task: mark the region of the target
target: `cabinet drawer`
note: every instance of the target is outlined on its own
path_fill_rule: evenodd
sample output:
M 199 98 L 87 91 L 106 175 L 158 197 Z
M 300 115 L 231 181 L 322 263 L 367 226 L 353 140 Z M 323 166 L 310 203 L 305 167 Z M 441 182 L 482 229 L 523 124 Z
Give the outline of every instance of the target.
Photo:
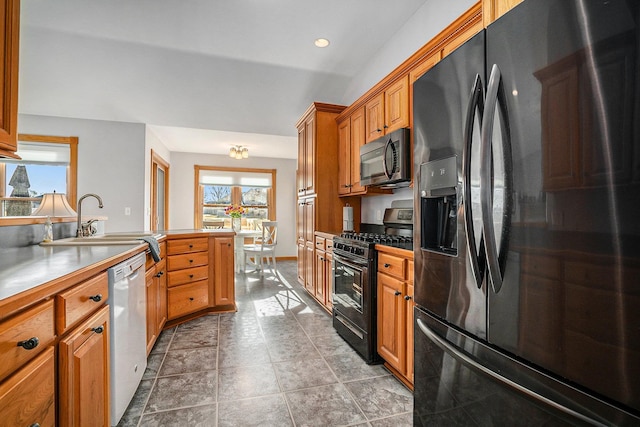
M 196 253 L 189 253 L 181 255 L 171 255 L 167 257 L 167 270 L 172 271 L 188 268 L 207 265 L 209 261 L 208 259 L 209 257 L 208 252 L 200 252 Z
M 55 339 L 54 323 L 54 313 L 53 300 L 49 300 L 11 318 L 0 324 L 0 381 L 4 378 L 39 353 Z M 24 343 L 28 348 L 30 343 L 37 343 L 35 348 L 27 349 L 17 344 L 20 342 L 30 340 L 36 338 L 28 344 Z
M 167 255 L 173 255 L 193 252 L 208 251 L 208 237 L 201 237 L 197 238 L 183 239 L 167 240 Z
M 60 335 L 69 327 L 98 309 L 105 303 L 108 298 L 108 277 L 106 271 L 56 296 L 56 307 L 57 319 L 56 330 Z
M 198 267 L 174 271 L 168 272 L 168 286 L 171 287 L 192 282 L 202 280 L 208 278 L 208 266 L 201 266 L 203 267 Z
M 180 317 L 186 314 L 198 311 L 210 306 L 208 280 L 201 281 L 175 287 L 168 289 L 168 318 L 172 319 Z
M 0 414 L 2 414 L 2 425 L 13 426 L 30 426 L 34 425 L 55 426 L 55 370 L 54 351 L 53 347 L 48 347 L 43 353 L 0 385 Z
M 331 251 L 332 253 L 333 249 L 333 240 L 331 239 L 326 239 L 325 244 L 325 248 L 327 252 Z
M 323 237 L 316 236 L 315 239 L 315 248 L 318 250 L 324 251 L 325 249 L 325 245 L 326 239 Z
M 378 272 L 381 272 L 397 278 L 401 280 L 405 279 L 406 270 L 406 266 L 405 259 L 387 254 L 383 253 L 378 253 Z

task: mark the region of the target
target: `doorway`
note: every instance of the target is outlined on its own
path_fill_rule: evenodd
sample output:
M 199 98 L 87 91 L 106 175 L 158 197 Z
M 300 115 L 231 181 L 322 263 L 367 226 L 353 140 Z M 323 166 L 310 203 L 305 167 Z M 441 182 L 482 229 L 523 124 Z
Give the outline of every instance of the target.
M 169 163 L 167 162 L 155 152 L 151 149 L 151 220 L 150 225 L 152 230 L 168 230 L 168 211 L 169 189 Z

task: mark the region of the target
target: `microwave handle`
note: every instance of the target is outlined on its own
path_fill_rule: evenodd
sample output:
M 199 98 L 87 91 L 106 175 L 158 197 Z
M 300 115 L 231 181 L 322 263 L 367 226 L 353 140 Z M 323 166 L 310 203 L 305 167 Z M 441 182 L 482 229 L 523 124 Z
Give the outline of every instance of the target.
M 389 147 L 392 142 L 390 138 L 385 144 L 382 154 L 383 166 L 383 171 L 387 179 L 391 179 L 391 175 L 388 170 L 387 165 L 386 158 L 387 158 L 386 154 Z

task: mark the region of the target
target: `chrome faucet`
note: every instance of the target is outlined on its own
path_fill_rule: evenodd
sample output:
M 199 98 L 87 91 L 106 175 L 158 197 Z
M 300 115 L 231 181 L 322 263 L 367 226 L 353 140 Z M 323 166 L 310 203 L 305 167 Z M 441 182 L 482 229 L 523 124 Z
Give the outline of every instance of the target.
M 82 218 L 81 214 L 82 206 L 82 201 L 86 198 L 90 196 L 96 198 L 99 203 L 98 207 L 103 209 L 103 203 L 101 197 L 93 193 L 89 193 L 84 195 L 78 200 L 77 209 L 77 228 L 76 237 L 85 237 L 89 235 L 89 231 L 91 227 L 91 223 L 95 220 L 89 221 L 85 224 L 82 223 Z

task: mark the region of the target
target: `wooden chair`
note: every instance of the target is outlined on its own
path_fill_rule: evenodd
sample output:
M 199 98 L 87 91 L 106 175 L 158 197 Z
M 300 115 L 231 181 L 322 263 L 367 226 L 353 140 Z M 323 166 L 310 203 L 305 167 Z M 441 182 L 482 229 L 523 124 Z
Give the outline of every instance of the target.
M 277 243 L 277 221 L 262 221 L 262 236 L 254 238 L 254 242 L 251 244 L 243 246 L 245 261 L 246 266 L 247 262 L 253 258 L 253 263 L 263 275 L 263 259 L 267 258 L 267 265 L 272 265 L 271 269 L 273 273 L 277 275 L 277 268 L 276 263 L 275 250 Z
M 224 220 L 213 220 L 211 221 L 203 221 L 203 228 L 208 229 L 220 229 L 224 228 Z

